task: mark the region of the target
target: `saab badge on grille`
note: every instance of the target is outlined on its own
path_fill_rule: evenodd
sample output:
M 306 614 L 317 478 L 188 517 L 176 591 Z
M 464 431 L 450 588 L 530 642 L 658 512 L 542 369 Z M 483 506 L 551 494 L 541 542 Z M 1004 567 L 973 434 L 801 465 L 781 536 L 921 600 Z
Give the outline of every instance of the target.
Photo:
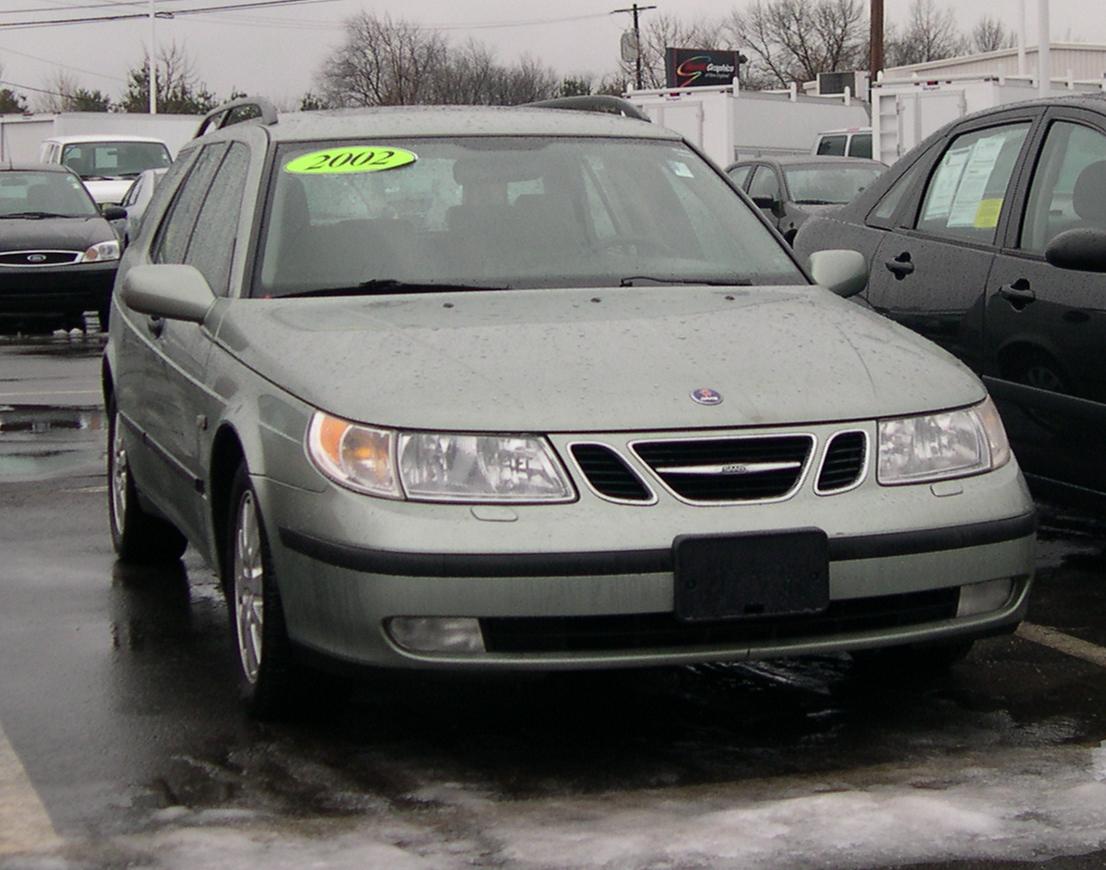
M 704 405 L 717 405 L 721 403 L 723 399 L 721 393 L 709 388 L 699 388 L 690 393 L 691 398 L 697 403 Z

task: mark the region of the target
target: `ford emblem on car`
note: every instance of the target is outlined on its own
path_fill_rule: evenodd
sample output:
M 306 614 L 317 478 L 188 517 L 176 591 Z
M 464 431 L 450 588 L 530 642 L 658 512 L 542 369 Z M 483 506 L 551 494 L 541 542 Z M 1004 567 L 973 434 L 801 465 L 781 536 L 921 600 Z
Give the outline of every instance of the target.
M 700 388 L 691 392 L 690 397 L 697 403 L 704 405 L 717 405 L 721 403 L 723 399 L 720 393 L 710 388 Z
M 41 263 L 46 261 L 47 259 L 46 255 L 40 254 L 29 254 L 26 258 L 28 262 L 33 263 Z

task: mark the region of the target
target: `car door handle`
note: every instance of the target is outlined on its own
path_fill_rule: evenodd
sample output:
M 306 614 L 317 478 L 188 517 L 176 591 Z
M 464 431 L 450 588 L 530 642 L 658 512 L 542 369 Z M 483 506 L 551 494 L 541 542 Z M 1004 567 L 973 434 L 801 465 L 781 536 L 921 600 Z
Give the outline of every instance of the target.
M 147 317 L 147 329 L 154 338 L 159 338 L 162 334 L 165 327 L 165 323 L 163 318 L 155 315 L 151 315 Z
M 1000 296 L 1009 302 L 1016 310 L 1020 310 L 1034 301 L 1036 297 L 1028 281 L 1023 278 L 1007 285 L 1002 286 L 998 292 Z
M 897 280 L 901 280 L 906 276 L 913 273 L 915 268 L 910 256 L 909 252 L 904 252 L 894 258 L 885 262 L 886 268 L 894 274 Z

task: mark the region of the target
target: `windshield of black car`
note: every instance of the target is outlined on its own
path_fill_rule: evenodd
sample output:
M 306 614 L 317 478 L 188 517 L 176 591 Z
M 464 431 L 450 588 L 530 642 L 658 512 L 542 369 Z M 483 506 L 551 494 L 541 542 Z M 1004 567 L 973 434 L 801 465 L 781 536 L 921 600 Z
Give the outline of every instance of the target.
M 172 161 L 165 145 L 158 142 L 98 141 L 65 145 L 61 162 L 86 180 L 135 177 L 144 170 L 167 167 Z
M 805 284 L 803 274 L 761 221 L 713 168 L 678 142 L 641 139 L 544 137 L 402 139 L 284 144 L 278 149 L 268 198 L 253 296 L 277 296 L 362 286 L 365 293 L 402 292 L 417 285 L 482 286 L 500 289 L 620 285 L 628 276 L 645 276 L 671 283 Z
M 10 170 L 0 172 L 0 217 L 23 216 L 57 216 L 90 217 L 99 213 L 93 201 L 78 178 L 67 172 L 59 171 Z
M 873 183 L 885 168 L 878 164 L 865 165 L 847 164 L 839 165 L 828 161 L 817 164 L 785 166 L 784 170 L 792 202 L 800 204 L 844 205 Z

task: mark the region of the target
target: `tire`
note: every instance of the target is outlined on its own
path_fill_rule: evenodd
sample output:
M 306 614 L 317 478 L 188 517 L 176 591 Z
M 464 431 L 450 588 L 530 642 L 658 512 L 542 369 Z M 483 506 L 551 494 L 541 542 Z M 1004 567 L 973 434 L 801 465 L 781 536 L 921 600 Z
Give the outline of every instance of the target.
M 98 307 L 99 330 L 102 335 L 107 335 L 109 330 L 109 325 L 111 306 L 110 297 L 107 302 Z
M 231 488 L 223 565 L 225 573 L 224 582 L 237 661 L 240 694 L 250 715 L 260 719 L 282 718 L 290 712 L 302 683 L 287 633 L 281 600 L 258 499 L 244 464 L 240 464 L 235 473 Z
M 140 505 L 136 486 L 129 469 L 125 443 L 114 400 L 108 406 L 108 457 L 107 461 L 109 525 L 114 549 L 120 562 L 137 564 L 166 564 L 178 561 L 187 547 L 187 540 L 175 526 L 165 520 L 145 512 Z
M 975 643 L 971 640 L 959 640 L 927 644 L 919 644 L 877 649 L 852 651 L 851 656 L 863 674 L 879 677 L 892 675 L 920 678 L 941 676 L 968 656 Z

